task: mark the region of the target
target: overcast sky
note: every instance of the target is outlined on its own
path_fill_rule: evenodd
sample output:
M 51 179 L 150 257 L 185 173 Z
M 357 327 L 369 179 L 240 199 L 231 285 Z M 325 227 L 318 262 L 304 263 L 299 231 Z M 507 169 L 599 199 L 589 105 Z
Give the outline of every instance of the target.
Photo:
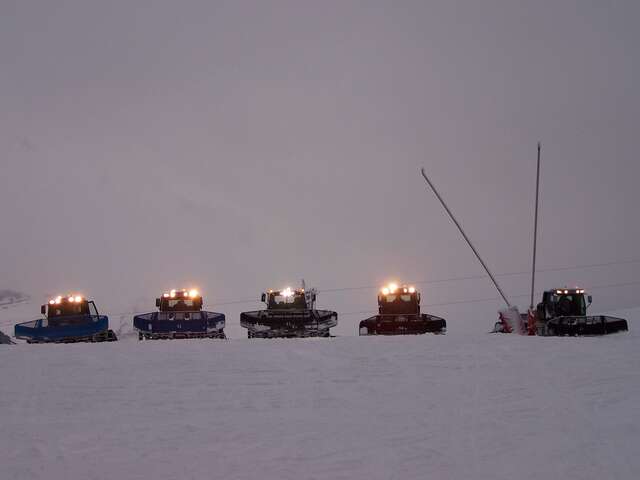
M 545 269 L 640 259 L 638 135 L 640 131 L 639 1 L 264 1 L 0 0 L 0 194 L 1 216 L 0 287 L 28 292 L 38 304 L 51 294 L 79 291 L 95 298 L 103 312 L 153 308 L 155 297 L 167 288 L 196 285 L 205 292 L 205 304 L 257 298 L 262 290 L 296 284 L 302 277 L 320 289 L 377 285 L 391 279 L 410 282 L 483 274 L 482 269 L 418 173 L 423 165 L 496 274 L 530 269 L 536 142 L 543 141 L 539 266 Z M 578 284 L 587 287 L 640 282 L 640 262 L 613 266 L 539 274 L 539 289 Z M 488 279 L 421 286 L 424 303 L 443 303 L 498 296 Z M 478 331 L 490 329 L 499 301 L 426 308 L 447 318 L 452 329 L 465 322 Z M 321 294 L 319 304 L 346 313 L 377 308 L 374 289 Z M 639 305 L 640 284 L 593 290 L 595 310 Z M 508 296 L 528 293 L 527 275 L 500 277 Z M 218 307 L 236 325 L 240 310 L 258 308 L 258 302 Z M 338 333 L 353 334 L 362 315 L 343 315 Z M 513 298 L 522 308 L 529 304 L 527 296 Z

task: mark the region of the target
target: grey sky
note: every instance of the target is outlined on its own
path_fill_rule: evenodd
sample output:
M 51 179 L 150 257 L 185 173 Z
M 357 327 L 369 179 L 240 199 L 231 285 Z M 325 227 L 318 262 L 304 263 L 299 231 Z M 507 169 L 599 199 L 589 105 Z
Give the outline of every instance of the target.
M 318 289 L 379 284 L 389 279 L 414 281 L 483 273 L 420 176 L 419 167 L 424 166 L 496 273 L 529 269 L 536 141 L 544 142 L 539 266 L 569 266 L 639 258 L 638 127 L 640 114 L 639 1 L 436 2 L 420 1 L 55 1 L 1 0 L 0 5 L 0 199 L 2 218 L 0 287 L 26 291 L 37 299 L 72 289 L 93 295 L 105 311 L 153 305 L 153 298 L 165 288 L 199 285 L 209 302 L 256 298 L 263 289 L 293 283 L 303 276 Z M 612 267 L 541 275 L 539 287 L 578 283 L 587 286 L 640 281 L 639 263 Z M 423 287 L 423 303 L 437 303 L 497 295 L 487 280 Z M 473 322 L 479 332 L 488 328 L 498 302 L 431 308 L 455 322 Z M 319 303 L 343 312 L 375 309 L 375 291 L 324 294 Z M 593 291 L 598 309 L 636 305 L 640 286 Z M 527 293 L 526 276 L 502 279 L 507 294 Z M 339 333 L 354 333 L 358 315 L 342 317 Z M 236 324 L 238 312 L 258 304 L 221 307 Z

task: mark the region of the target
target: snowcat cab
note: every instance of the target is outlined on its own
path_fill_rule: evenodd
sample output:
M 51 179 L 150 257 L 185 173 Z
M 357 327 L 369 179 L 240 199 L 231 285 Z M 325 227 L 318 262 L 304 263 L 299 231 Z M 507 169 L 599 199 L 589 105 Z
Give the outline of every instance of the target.
M 537 305 L 537 317 L 544 321 L 548 319 L 563 316 L 585 316 L 588 307 L 592 301 L 590 294 L 587 298 L 588 304 L 585 301 L 585 291 L 581 289 L 564 289 L 551 290 L 544 292 L 542 302 Z
M 68 297 L 59 297 L 55 300 L 51 300 L 48 305 L 41 305 L 41 314 L 45 315 L 50 326 L 60 326 L 77 324 L 79 320 L 85 316 L 90 314 L 97 315 L 97 310 L 93 301 L 89 301 L 81 296 L 70 296 Z
M 203 300 L 202 296 L 195 290 L 172 290 L 171 292 L 163 294 L 163 296 L 156 299 L 156 307 L 158 307 L 160 312 L 185 312 L 198 311 L 202 310 Z
M 600 335 L 628 330 L 627 320 L 609 316 L 587 316 L 587 310 L 593 301 L 591 295 L 585 296 L 585 290 L 578 288 L 564 288 L 544 291 L 542 301 L 538 304 L 535 313 L 536 333 L 544 335 Z
M 420 293 L 416 291 L 415 287 L 402 286 L 401 288 L 396 288 L 393 292 L 387 287 L 383 288 L 378 295 L 379 314 L 384 315 L 401 315 L 405 314 L 412 315 L 416 315 L 420 313 Z
M 281 291 L 276 291 L 270 290 L 267 292 L 262 294 L 261 301 L 267 304 L 267 310 L 312 310 L 316 299 L 316 292 L 306 292 L 302 289 L 291 290 L 289 287 Z
M 60 343 L 113 341 L 118 340 L 114 332 L 108 328 L 108 317 L 99 315 L 94 302 L 87 299 L 80 295 L 74 294 L 65 296 L 58 296 L 52 299 L 46 304 L 41 306 L 41 313 L 45 318 L 19 324 L 15 326 L 15 337 L 25 339 L 29 343 Z
M 378 294 L 378 306 L 379 314 L 359 322 L 359 335 L 397 335 L 435 333 L 444 333 L 446 329 L 446 321 L 439 317 L 420 313 L 420 294 L 414 286 L 404 285 L 400 286 L 393 283 L 383 287 Z
M 241 313 L 241 327 L 247 328 L 248 338 L 301 337 L 330 337 L 330 328 L 337 326 L 337 313 L 333 311 L 315 309 L 316 293 L 315 288 L 308 291 L 304 287 L 293 290 L 288 287 L 279 291 L 269 290 L 261 295 L 261 301 L 267 304 L 267 309 L 258 311 L 246 312 Z
M 177 290 L 173 289 L 155 300 L 159 311 L 134 316 L 134 326 L 138 331 L 139 340 L 154 339 L 195 338 L 226 338 L 224 331 L 225 323 L 225 315 L 221 313 L 203 311 L 203 297 L 196 289 Z

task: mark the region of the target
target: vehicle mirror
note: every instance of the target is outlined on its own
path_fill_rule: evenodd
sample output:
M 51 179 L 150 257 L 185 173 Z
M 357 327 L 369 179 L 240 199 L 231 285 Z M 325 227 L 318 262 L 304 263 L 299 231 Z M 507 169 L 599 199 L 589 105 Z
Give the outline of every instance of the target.
M 156 307 L 160 307 L 161 303 L 161 299 L 160 298 L 156 298 Z
M 592 296 L 590 295 L 588 295 L 587 300 L 588 300 L 588 304 L 591 304 L 592 302 Z
M 421 299 L 421 294 L 419 293 L 417 293 L 416 299 L 417 297 L 417 302 L 420 303 Z
M 266 302 L 266 294 L 264 293 L 262 293 L 261 297 L 261 301 L 264 302 Z
M 44 315 L 46 314 L 46 305 L 41 305 L 41 314 Z
M 316 294 L 314 293 L 312 297 L 312 301 L 315 302 L 316 300 Z

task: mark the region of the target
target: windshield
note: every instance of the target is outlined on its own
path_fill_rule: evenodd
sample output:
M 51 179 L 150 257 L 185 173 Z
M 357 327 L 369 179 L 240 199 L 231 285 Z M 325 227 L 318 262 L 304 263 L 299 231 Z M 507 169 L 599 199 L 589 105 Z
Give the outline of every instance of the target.
M 175 299 L 163 299 L 161 307 L 161 311 L 192 311 L 199 310 L 195 303 L 194 299 L 188 298 L 177 298 Z
M 412 301 L 411 294 L 403 294 L 399 295 L 391 294 L 386 296 L 386 302 L 388 303 L 392 303 L 396 301 L 398 299 L 404 302 L 408 302 Z
M 411 314 L 418 313 L 419 309 L 417 298 L 417 294 L 401 294 L 397 294 L 379 295 L 379 309 L 381 314 Z
M 54 305 L 50 304 L 48 308 L 48 318 L 55 318 L 67 316 L 72 316 L 85 315 L 89 314 L 88 302 L 75 303 L 66 302 Z
M 302 309 L 306 308 L 306 304 L 305 299 L 303 294 L 298 294 L 285 296 L 278 293 L 274 293 L 269 296 L 269 300 L 268 307 L 271 309 Z
M 556 314 L 563 316 L 580 316 L 585 314 L 586 310 L 584 295 L 580 294 L 571 294 L 567 295 L 555 295 L 556 305 Z

